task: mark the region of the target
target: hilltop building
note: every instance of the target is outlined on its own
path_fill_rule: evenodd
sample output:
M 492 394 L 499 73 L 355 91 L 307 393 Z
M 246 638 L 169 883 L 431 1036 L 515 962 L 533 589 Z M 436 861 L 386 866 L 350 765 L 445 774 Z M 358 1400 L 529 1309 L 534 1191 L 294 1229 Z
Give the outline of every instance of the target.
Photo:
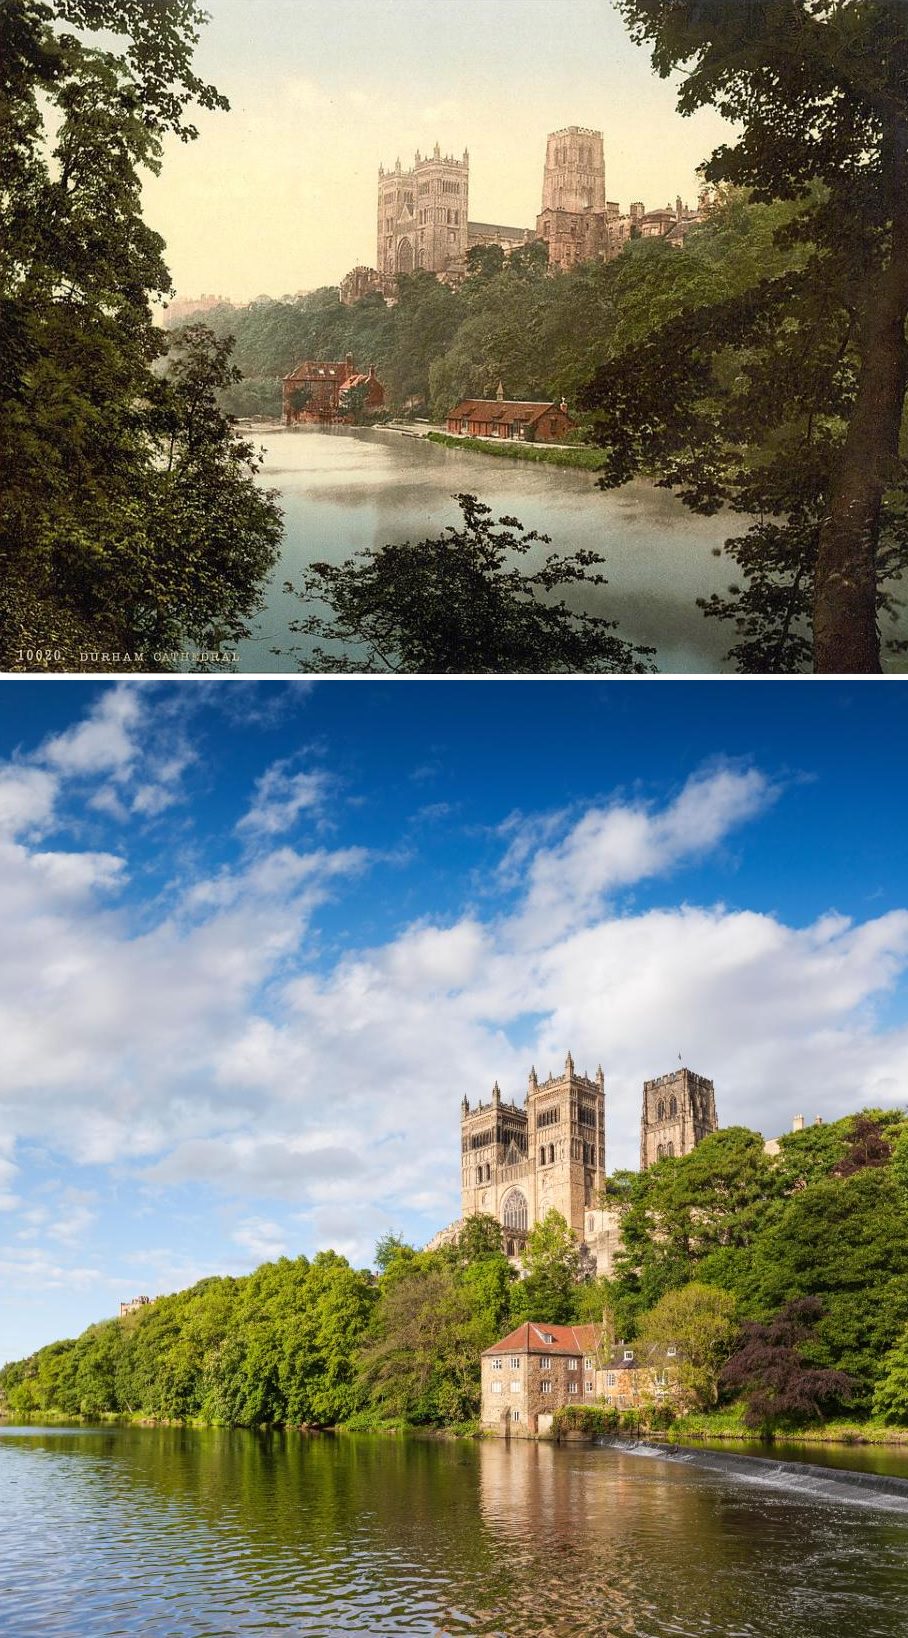
M 374 268 L 358 265 L 343 278 L 339 287 L 340 300 L 343 305 L 352 305 L 373 293 L 381 294 L 387 302 L 394 294 L 395 285 L 393 280 L 384 277 Z
M 462 1218 L 484 1212 L 497 1217 L 504 1227 L 509 1256 L 518 1254 L 529 1229 L 552 1209 L 559 1211 L 578 1234 L 582 1235 L 585 1210 L 595 1204 L 605 1178 L 605 1097 L 603 1072 L 600 1066 L 595 1079 L 576 1073 L 572 1057 L 568 1052 L 563 1073 L 540 1082 L 533 1067 L 523 1107 L 504 1101 L 496 1081 L 489 1102 L 472 1106 L 465 1096 L 461 1108 L 462 1185 Z
M 146 1306 L 151 1306 L 153 1299 L 146 1295 L 141 1295 L 125 1301 L 121 1301 L 119 1305 L 119 1317 L 123 1317 L 142 1310 Z
M 713 1082 L 685 1068 L 681 1068 L 644 1083 L 641 1125 L 640 1169 L 645 1170 L 661 1159 L 687 1155 L 707 1136 L 718 1130 L 718 1125 Z
M 569 1051 L 563 1073 L 540 1082 L 533 1067 L 522 1104 L 504 1100 L 496 1081 L 489 1102 L 472 1105 L 465 1095 L 461 1105 L 461 1218 L 430 1239 L 428 1250 L 456 1241 L 468 1217 L 481 1214 L 495 1216 L 502 1225 L 505 1253 L 518 1264 L 529 1230 L 552 1210 L 558 1211 L 577 1235 L 587 1273 L 611 1276 L 621 1239 L 621 1207 L 602 1202 L 606 1175 L 605 1082 L 601 1065 L 594 1079 L 578 1074 Z M 718 1127 L 713 1082 L 683 1068 L 644 1083 L 641 1128 L 641 1170 L 666 1157 L 686 1154 Z
M 537 237 L 547 245 L 550 267 L 566 269 L 581 262 L 606 258 L 609 246 L 609 209 L 616 219 L 620 214 L 618 205 L 609 206 L 606 198 L 603 132 L 571 125 L 548 136 L 544 171 L 541 214 L 537 217 Z

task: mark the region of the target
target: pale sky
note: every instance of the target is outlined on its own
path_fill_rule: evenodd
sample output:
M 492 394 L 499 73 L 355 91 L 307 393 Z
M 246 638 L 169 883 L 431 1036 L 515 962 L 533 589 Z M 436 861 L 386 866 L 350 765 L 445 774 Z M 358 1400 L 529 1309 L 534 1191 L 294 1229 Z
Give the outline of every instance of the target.
M 169 142 L 162 176 L 147 183 L 146 215 L 167 240 L 168 260 L 179 296 L 212 292 L 243 301 L 265 292 L 275 296 L 338 281 L 356 263 L 373 264 L 378 163 L 411 162 L 415 149 L 471 153 L 470 219 L 533 227 L 540 204 L 546 135 L 567 124 L 587 125 L 605 132 L 607 195 L 626 208 L 632 198 L 652 208 L 680 195 L 694 202 L 697 166 L 729 130 L 711 111 L 685 120 L 676 115 L 674 85 L 653 75 L 647 53 L 632 45 L 611 0 L 498 0 L 459 0 L 451 7 L 425 0 L 207 0 L 211 18 L 198 48 L 197 67 L 231 99 L 231 113 L 199 116 L 200 139 L 192 145 Z

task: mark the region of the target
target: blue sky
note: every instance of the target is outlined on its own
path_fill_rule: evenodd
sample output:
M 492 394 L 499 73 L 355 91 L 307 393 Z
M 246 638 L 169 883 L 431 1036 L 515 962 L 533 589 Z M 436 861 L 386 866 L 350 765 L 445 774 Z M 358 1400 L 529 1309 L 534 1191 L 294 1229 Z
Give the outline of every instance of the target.
M 163 175 L 147 187 L 148 219 L 165 236 L 172 275 L 181 296 L 209 291 L 237 299 L 292 292 L 338 281 L 353 264 L 373 262 L 378 164 L 411 163 L 415 150 L 470 151 L 471 219 L 534 227 L 540 202 L 546 135 L 568 124 L 591 126 L 605 132 L 607 196 L 626 207 L 635 198 L 654 208 L 676 197 L 696 198 L 696 168 L 730 129 L 709 109 L 683 121 L 675 111 L 676 82 L 654 76 L 647 51 L 634 45 L 613 0 L 495 0 L 460 0 L 448 7 L 435 0 L 208 0 L 209 21 L 197 47 L 197 69 L 230 98 L 231 112 L 198 115 L 199 142 L 168 142 Z
M 908 1083 L 908 888 L 904 860 L 906 690 L 899 685 L 792 682 L 280 683 L 188 680 L 156 683 L 7 682 L 0 698 L 0 901 L 5 931 L 0 992 L 0 1357 L 11 1357 L 114 1311 L 120 1296 L 174 1289 L 210 1272 L 243 1272 L 269 1256 L 333 1246 L 365 1264 L 378 1234 L 393 1226 L 420 1242 L 458 1215 L 458 1101 L 486 1095 L 496 1077 L 507 1095 L 521 1097 L 530 1063 L 546 1073 L 571 1049 L 580 1068 L 606 1068 L 608 1166 L 635 1163 L 641 1081 L 684 1061 L 715 1079 L 720 1119 L 777 1133 L 799 1112 L 830 1118 L 866 1103 L 901 1103 Z

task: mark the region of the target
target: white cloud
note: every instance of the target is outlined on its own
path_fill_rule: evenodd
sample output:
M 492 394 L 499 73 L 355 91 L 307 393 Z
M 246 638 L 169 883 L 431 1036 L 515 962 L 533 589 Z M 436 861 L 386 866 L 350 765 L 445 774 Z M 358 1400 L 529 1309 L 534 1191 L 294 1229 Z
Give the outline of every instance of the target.
M 256 1264 L 276 1259 L 289 1253 L 284 1231 L 276 1224 L 258 1217 L 250 1217 L 240 1222 L 232 1235 L 232 1240 L 247 1253 Z
M 553 931 L 593 917 L 603 896 L 646 879 L 667 874 L 681 865 L 709 854 L 733 829 L 758 816 L 778 793 L 759 771 L 720 768 L 691 777 L 674 802 L 659 812 L 640 803 L 617 802 L 585 812 L 561 842 L 535 851 L 529 864 L 525 913 L 518 923 L 519 936 L 551 937 Z M 513 864 L 515 842 L 511 843 L 510 857 Z
M 328 779 L 321 771 L 290 773 L 288 761 L 282 760 L 271 766 L 256 782 L 254 799 L 248 811 L 238 823 L 238 831 L 254 837 L 273 837 L 293 827 L 302 813 L 315 813 L 322 805 L 327 795 Z
M 111 773 L 118 777 L 126 777 L 139 753 L 137 730 L 144 713 L 143 693 L 133 685 L 122 684 L 104 690 L 90 713 L 83 721 L 46 741 L 41 752 L 44 761 L 68 776 L 83 776 Z
M 0 768 L 0 833 L 15 837 L 22 832 L 40 831 L 51 821 L 59 782 L 49 771 L 32 766 L 8 764 Z

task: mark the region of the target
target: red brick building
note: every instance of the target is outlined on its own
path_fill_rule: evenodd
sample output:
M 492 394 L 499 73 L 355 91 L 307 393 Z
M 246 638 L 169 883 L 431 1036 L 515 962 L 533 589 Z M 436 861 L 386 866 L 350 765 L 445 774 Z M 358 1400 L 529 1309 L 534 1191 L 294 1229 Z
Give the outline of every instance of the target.
M 481 1359 L 481 1422 L 484 1429 L 507 1436 L 530 1437 L 550 1431 L 552 1415 L 558 1410 L 570 1405 L 602 1405 L 621 1411 L 645 1411 L 663 1401 L 678 1402 L 677 1349 L 609 1342 L 602 1325 L 545 1325 L 528 1322 L 483 1352 Z
M 446 424 L 448 433 L 461 436 L 499 438 L 531 442 L 560 443 L 576 424 L 569 416 L 565 402 L 525 401 L 507 401 L 500 386 L 498 396 L 491 400 L 466 399 L 457 404 L 448 414 Z
M 349 353 L 343 361 L 303 361 L 283 379 L 283 417 L 286 424 L 342 421 L 346 418 L 343 400 L 345 393 L 365 387 L 364 407 L 368 412 L 380 409 L 384 403 L 384 388 L 378 380 L 372 365 L 367 373 L 358 373 L 355 368 L 353 356 Z

